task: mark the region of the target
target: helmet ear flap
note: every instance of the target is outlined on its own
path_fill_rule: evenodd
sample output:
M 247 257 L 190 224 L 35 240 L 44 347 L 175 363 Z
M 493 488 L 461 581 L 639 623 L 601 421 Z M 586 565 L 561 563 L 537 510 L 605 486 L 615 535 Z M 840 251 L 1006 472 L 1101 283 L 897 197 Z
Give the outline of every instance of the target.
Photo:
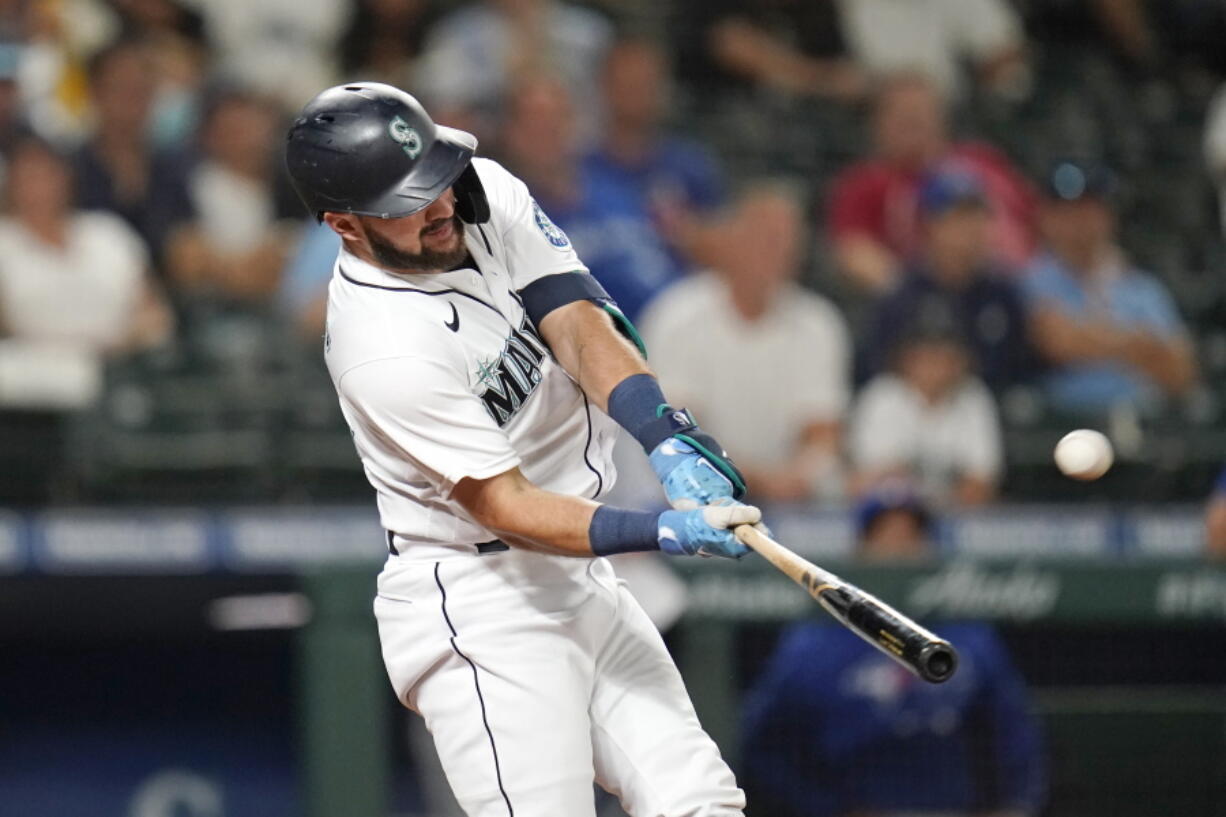
M 490 210 L 487 197 L 480 179 L 471 161 L 465 168 L 452 186 L 456 201 L 455 205 L 456 211 L 462 221 L 472 224 L 479 224 L 487 222 L 490 217 Z

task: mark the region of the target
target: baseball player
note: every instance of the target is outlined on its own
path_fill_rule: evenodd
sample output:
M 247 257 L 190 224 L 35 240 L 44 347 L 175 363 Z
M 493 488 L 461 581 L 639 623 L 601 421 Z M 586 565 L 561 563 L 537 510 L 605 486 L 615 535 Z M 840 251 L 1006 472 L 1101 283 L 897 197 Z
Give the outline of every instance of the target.
M 632 817 L 741 815 L 745 797 L 697 719 L 677 671 L 655 629 L 603 557 L 636 550 L 738 558 L 746 552 L 730 529 L 760 521 L 759 509 L 739 503 L 745 483 L 723 450 L 684 410 L 670 406 L 647 365 L 638 336 L 521 182 L 493 161 L 474 157 L 475 137 L 434 123 L 413 97 L 386 84 L 358 83 L 325 90 L 306 106 L 288 133 L 287 163 L 295 188 L 308 208 L 343 238 L 328 297 L 325 357 L 367 476 L 375 489 L 389 552 L 374 602 L 385 664 L 398 699 L 424 717 L 456 799 L 470 817 L 589 817 L 594 814 L 592 780 L 617 795 Z M 597 502 L 615 478 L 610 458 L 616 422 L 642 443 L 674 509 L 656 513 L 619 509 Z

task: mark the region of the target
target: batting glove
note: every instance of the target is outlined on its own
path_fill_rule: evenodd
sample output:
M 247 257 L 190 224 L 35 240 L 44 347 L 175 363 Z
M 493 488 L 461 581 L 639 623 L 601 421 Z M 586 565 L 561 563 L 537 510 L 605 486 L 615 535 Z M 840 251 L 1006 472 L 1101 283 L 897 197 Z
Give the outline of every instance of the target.
M 675 508 L 683 510 L 701 507 L 722 498 L 738 499 L 745 495 L 745 480 L 723 448 L 711 437 L 692 425 L 692 419 L 688 428 L 662 441 L 649 455 L 649 461 L 664 489 L 670 504 Z M 682 412 L 674 412 L 688 417 Z
M 742 524 L 760 524 L 761 514 L 760 509 L 726 498 L 705 507 L 686 510 L 676 510 L 664 511 L 659 518 L 659 542 L 661 550 L 672 555 L 685 555 L 716 556 L 739 559 L 750 550 L 738 540 L 731 529 Z

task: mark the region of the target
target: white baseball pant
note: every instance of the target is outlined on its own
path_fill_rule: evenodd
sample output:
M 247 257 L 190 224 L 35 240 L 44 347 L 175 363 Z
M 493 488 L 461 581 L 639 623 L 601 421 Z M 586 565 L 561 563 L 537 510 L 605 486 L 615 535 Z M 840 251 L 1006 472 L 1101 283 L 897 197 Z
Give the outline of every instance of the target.
M 451 787 L 468 817 L 594 817 L 593 780 L 617 796 L 630 817 L 740 817 L 746 801 L 713 741 L 702 730 L 680 676 L 656 629 L 605 560 L 556 557 L 513 548 L 501 553 L 456 556 L 433 562 L 393 556 L 379 578 L 375 609 L 386 667 L 399 700 L 424 716 Z

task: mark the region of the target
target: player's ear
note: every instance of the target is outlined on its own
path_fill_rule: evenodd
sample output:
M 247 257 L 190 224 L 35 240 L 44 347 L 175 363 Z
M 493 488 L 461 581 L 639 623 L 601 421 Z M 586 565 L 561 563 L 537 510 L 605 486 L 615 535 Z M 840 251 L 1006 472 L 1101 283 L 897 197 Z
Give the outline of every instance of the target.
M 325 212 L 321 220 L 326 224 L 346 242 L 359 242 L 366 236 L 357 217 L 352 214 L 336 212 Z

